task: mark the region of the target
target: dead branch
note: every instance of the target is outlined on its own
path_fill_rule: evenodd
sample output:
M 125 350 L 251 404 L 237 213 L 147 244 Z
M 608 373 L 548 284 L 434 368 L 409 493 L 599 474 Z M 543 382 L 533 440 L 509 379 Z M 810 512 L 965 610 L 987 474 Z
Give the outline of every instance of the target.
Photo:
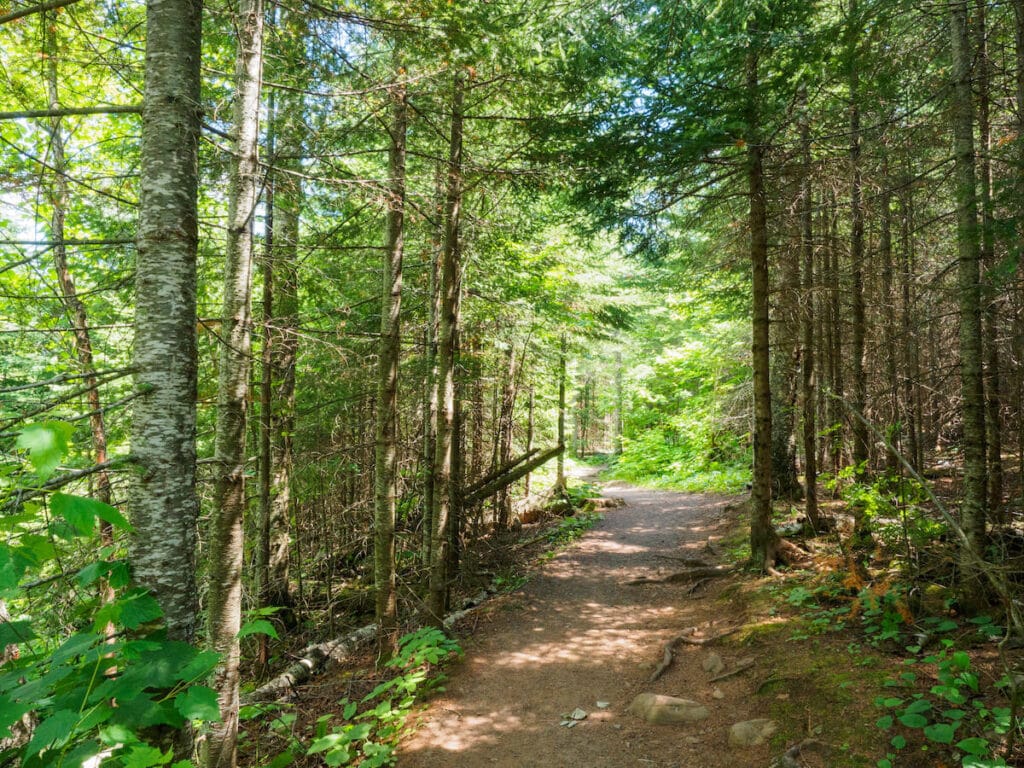
M 746 661 L 741 663 L 734 669 L 723 673 L 715 677 L 711 678 L 709 682 L 714 683 L 726 679 L 742 673 L 750 669 L 755 665 L 755 661 L 752 658 Z
M 466 507 L 470 507 L 496 493 L 563 452 L 564 446 L 559 445 L 542 453 L 525 463 L 497 478 L 465 496 L 463 502 Z

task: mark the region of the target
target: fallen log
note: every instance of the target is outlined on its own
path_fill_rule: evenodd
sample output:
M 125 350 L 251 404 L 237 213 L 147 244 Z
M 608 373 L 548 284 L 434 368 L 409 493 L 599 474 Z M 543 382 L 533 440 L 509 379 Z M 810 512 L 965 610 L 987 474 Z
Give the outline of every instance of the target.
M 534 448 L 512 460 L 507 464 L 492 471 L 467 486 L 464 493 L 469 495 L 482 488 L 489 483 L 514 470 L 515 468 L 535 455 L 540 449 Z
M 463 505 L 468 508 L 488 498 L 560 454 L 564 451 L 564 445 L 559 445 L 546 451 L 480 487 L 473 491 L 469 492 L 464 496 Z
M 259 688 L 242 697 L 242 704 L 277 701 L 295 692 L 296 688 L 318 674 L 345 660 L 362 646 L 374 641 L 378 628 L 375 623 L 360 628 L 346 635 L 321 643 L 311 645 L 302 651 L 300 658 L 283 672 Z M 496 592 L 488 589 L 465 601 L 461 610 L 452 613 L 444 619 L 444 626 L 447 631 Z

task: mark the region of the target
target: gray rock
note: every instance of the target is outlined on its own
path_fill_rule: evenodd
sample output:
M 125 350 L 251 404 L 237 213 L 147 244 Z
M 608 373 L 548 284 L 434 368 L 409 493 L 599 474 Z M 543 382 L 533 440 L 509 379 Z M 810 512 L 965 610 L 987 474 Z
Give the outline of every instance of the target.
M 632 702 L 627 711 L 648 722 L 659 724 L 692 723 L 701 721 L 709 717 L 709 711 L 705 706 L 695 701 L 651 693 L 641 693 Z
M 719 687 L 715 687 L 712 693 L 713 699 L 720 700 L 726 698 L 724 693 Z
M 709 652 L 702 661 L 702 666 L 703 670 L 713 676 L 719 674 L 725 670 L 725 664 L 721 657 L 716 652 Z
M 734 724 L 730 729 L 729 736 L 729 744 L 734 747 L 750 747 L 764 744 L 778 729 L 777 723 L 771 719 L 759 718 Z

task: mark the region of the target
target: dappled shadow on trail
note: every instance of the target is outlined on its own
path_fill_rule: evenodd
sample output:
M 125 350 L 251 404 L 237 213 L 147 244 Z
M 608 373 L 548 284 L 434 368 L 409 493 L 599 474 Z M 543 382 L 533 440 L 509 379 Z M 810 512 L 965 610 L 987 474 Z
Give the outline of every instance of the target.
M 633 765 L 668 766 L 692 762 L 694 745 L 681 740 L 678 730 L 653 730 L 625 715 L 625 709 L 642 687 L 667 638 L 693 622 L 697 601 L 684 598 L 685 587 L 677 585 L 629 585 L 625 582 L 643 576 L 653 577 L 679 569 L 678 557 L 700 557 L 727 500 L 618 487 L 607 493 L 625 498 L 627 506 L 606 511 L 604 520 L 584 538 L 544 566 L 521 591 L 501 597 L 478 617 L 471 636 L 466 638 L 467 658 L 453 669 L 447 692 L 434 700 L 419 718 L 417 731 L 400 750 L 399 766 L 407 768 L 544 766 L 570 768 Z M 565 714 L 579 707 L 588 712 L 588 719 L 571 729 L 560 725 Z M 679 663 L 692 658 L 684 648 Z M 598 701 L 609 703 L 606 709 L 596 707 Z

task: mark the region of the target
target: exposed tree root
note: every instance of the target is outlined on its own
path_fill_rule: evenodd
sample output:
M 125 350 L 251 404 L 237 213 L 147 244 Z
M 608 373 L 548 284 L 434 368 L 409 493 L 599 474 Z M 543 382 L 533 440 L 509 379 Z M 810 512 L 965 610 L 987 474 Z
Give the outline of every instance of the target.
M 654 670 L 649 678 L 647 683 L 653 683 L 663 675 L 673 663 L 675 650 L 679 644 L 705 645 L 738 631 L 737 627 L 710 637 L 703 638 L 691 637 L 698 631 L 698 627 L 690 627 L 666 643 L 664 647 L 662 660 Z
M 626 582 L 626 585 L 635 585 L 669 583 L 685 583 L 713 578 L 726 575 L 734 571 L 734 567 L 722 566 L 704 566 L 673 573 L 661 578 L 656 578 L 643 577 Z
M 704 560 L 696 558 L 691 558 L 668 555 L 657 555 L 658 558 L 662 559 L 666 559 L 681 563 L 688 568 L 710 568 L 715 567 L 711 564 Z

